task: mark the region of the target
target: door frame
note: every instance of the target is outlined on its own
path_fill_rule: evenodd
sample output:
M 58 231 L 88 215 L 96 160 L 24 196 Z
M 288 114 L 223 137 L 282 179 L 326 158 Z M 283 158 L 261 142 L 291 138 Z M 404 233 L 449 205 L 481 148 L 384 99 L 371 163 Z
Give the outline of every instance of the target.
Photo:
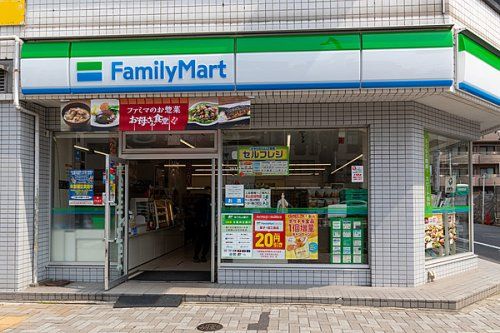
M 120 284 L 128 279 L 128 234 L 129 230 L 128 197 L 128 163 L 126 160 L 103 153 L 106 159 L 105 172 L 105 195 L 103 199 L 104 203 L 105 211 L 104 236 L 105 247 L 104 252 L 104 289 L 108 290 Z M 110 183 L 109 179 L 111 162 L 119 163 L 124 165 L 124 195 L 123 202 L 124 217 L 123 252 L 123 274 L 118 278 L 114 280 L 110 280 L 111 276 L 110 275 L 110 244 L 117 241 L 116 235 L 110 240 L 111 218 L 110 187 Z M 115 231 L 117 226 L 117 219 L 115 219 Z M 117 212 L 115 208 L 115 217 Z
M 220 190 L 218 188 L 219 181 L 217 177 L 217 171 L 222 168 L 222 161 L 218 153 L 193 154 L 185 153 L 180 154 L 156 153 L 149 153 L 146 149 L 144 153 L 137 154 L 124 154 L 120 156 L 120 160 L 127 162 L 131 160 L 208 160 L 211 166 L 211 215 L 212 219 L 211 226 L 211 243 L 210 247 L 211 253 L 211 275 L 210 282 L 215 283 L 216 281 L 216 273 L 218 257 L 216 242 L 218 242 L 217 231 L 219 205 L 218 200 Z M 129 252 L 128 241 L 129 235 L 127 230 L 127 239 L 125 252 L 127 260 L 127 278 L 130 273 L 136 273 L 128 270 L 128 250 Z M 128 173 L 127 175 L 127 185 L 126 192 L 127 208 L 128 206 Z M 128 218 L 127 220 L 127 227 L 128 229 Z

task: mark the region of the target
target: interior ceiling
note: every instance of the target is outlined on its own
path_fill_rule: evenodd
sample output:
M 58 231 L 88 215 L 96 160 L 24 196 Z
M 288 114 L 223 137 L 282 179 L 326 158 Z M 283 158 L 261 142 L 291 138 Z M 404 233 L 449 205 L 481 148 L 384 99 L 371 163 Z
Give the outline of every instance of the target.
M 275 104 L 298 103 L 358 103 L 400 101 L 413 101 L 463 117 L 480 123 L 483 134 L 493 131 L 500 127 L 500 108 L 466 93 L 457 91 L 453 92 L 444 88 L 416 88 L 412 89 L 401 89 L 319 90 L 263 91 L 231 92 L 216 93 L 220 96 L 232 96 L 236 95 L 249 97 L 253 104 Z M 44 95 L 42 96 L 24 96 L 26 101 L 35 103 L 45 107 L 59 108 L 61 104 L 70 100 L 75 100 L 75 96 L 69 95 L 60 95 L 56 96 Z M 181 94 L 153 93 L 151 94 L 124 94 L 119 97 L 128 98 L 169 97 L 207 97 L 207 93 L 191 93 Z M 101 98 L 116 98 L 116 95 L 96 95 L 85 95 L 84 99 Z

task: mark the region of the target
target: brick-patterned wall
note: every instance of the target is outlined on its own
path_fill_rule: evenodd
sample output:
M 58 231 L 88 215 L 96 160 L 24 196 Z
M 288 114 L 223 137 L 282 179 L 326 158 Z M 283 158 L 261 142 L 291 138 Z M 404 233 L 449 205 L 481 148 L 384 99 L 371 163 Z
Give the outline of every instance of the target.
M 427 282 L 427 272 L 432 271 L 435 275 L 435 280 L 444 278 L 445 277 L 457 274 L 461 272 L 477 268 L 478 266 L 478 256 L 467 256 L 455 259 L 451 258 L 450 257 L 450 261 L 441 261 L 438 263 L 434 263 L 431 261 L 426 262 L 425 271 L 426 275 L 424 276 Z
M 104 265 L 70 265 L 72 266 L 64 265 L 49 265 L 47 268 L 47 278 L 53 280 L 60 280 L 62 279 L 71 281 L 82 282 L 95 282 L 102 283 L 104 280 Z

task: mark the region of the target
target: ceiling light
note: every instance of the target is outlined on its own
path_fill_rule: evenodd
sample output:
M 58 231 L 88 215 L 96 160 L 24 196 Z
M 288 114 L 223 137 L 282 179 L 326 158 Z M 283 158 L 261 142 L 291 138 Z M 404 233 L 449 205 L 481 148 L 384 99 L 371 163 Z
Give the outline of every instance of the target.
M 195 146 L 188 142 L 182 139 L 178 140 L 181 141 L 179 142 L 191 148 L 196 148 Z

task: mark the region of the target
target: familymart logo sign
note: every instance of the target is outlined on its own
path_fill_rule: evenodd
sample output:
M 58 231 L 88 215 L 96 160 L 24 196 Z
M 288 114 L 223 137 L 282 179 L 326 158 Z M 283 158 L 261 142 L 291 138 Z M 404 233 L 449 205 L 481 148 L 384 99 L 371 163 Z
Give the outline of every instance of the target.
M 75 93 L 111 92 L 186 91 L 214 91 L 223 90 L 228 91 L 236 89 L 234 76 L 235 68 L 234 54 L 204 54 L 200 55 L 179 56 L 175 55 L 155 56 L 118 56 L 95 58 L 77 58 L 71 59 L 71 80 L 72 84 L 71 91 Z
M 102 67 L 102 62 L 98 61 L 94 61 L 90 62 L 77 62 L 76 67 L 77 65 L 77 82 L 98 82 L 103 81 Z

